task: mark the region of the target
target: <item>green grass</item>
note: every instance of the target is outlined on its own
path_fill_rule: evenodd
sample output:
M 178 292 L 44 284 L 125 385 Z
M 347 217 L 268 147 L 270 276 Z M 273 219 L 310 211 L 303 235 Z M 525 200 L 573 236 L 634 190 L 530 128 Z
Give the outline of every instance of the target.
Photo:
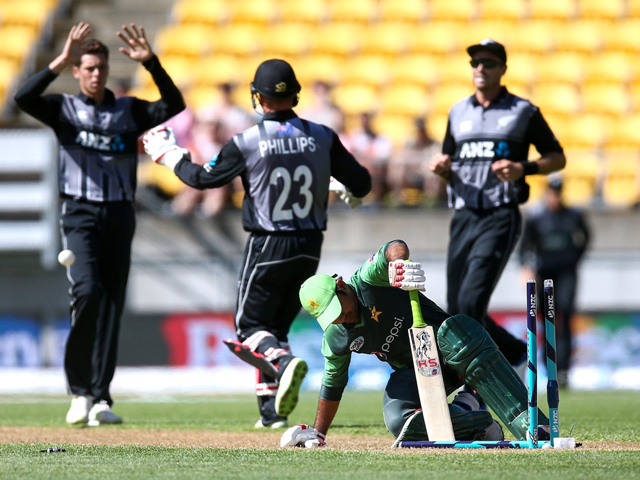
M 228 479 L 360 479 L 445 479 L 450 480 L 514 478 L 593 479 L 640 478 L 640 451 L 609 450 L 539 451 L 474 451 L 436 452 L 421 450 L 415 452 L 321 451 L 268 449 L 264 450 L 133 446 L 93 446 L 63 445 L 67 452 L 44 454 L 39 451 L 53 445 L 43 444 L 0 444 L 0 478 L 56 479 L 60 478 L 133 479 L 180 479 L 203 478 Z M 127 420 L 122 426 L 104 427 L 126 433 L 127 429 L 205 430 L 211 431 L 254 432 L 252 426 L 258 416 L 255 398 L 242 397 L 188 398 L 149 402 L 138 399 L 119 399 L 113 409 Z M 568 437 L 571 426 L 575 424 L 572 435 L 579 441 L 640 442 L 640 392 L 568 392 L 562 392 L 560 403 L 562 435 Z M 355 393 L 347 392 L 328 438 L 329 446 L 333 435 L 352 434 L 380 436 L 392 443 L 393 439 L 385 430 L 381 413 L 382 393 Z M 45 398 L 16 398 L 0 396 L 0 427 L 17 426 L 69 428 L 63 423 L 69 400 Z M 315 394 L 305 394 L 290 420 L 294 423 L 313 423 L 317 398 Z

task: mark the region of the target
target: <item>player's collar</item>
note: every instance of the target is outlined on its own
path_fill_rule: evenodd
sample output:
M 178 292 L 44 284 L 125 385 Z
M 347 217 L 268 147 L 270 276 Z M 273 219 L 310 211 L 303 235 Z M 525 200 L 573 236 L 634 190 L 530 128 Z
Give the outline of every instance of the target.
M 262 120 L 274 120 L 281 121 L 286 120 L 297 117 L 297 114 L 291 109 L 287 110 L 265 113 Z

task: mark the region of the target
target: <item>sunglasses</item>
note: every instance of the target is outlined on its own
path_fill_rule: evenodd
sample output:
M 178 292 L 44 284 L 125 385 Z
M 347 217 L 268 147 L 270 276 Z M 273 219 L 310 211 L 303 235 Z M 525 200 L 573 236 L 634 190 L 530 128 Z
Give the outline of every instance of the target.
M 473 68 L 477 68 L 479 65 L 483 65 L 485 69 L 491 69 L 496 67 L 502 63 L 500 62 L 495 60 L 487 59 L 471 59 L 470 64 Z

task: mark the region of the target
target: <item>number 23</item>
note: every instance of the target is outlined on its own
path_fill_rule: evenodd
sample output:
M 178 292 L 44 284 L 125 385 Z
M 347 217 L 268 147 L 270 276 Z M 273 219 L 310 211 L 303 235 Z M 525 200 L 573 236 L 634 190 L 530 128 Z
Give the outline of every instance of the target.
M 289 198 L 292 185 L 292 178 L 290 173 L 285 167 L 278 167 L 273 170 L 270 177 L 270 185 L 277 185 L 278 179 L 282 179 L 283 183 L 283 188 L 276 202 L 272 212 L 272 221 L 281 221 L 292 220 L 294 215 L 299 218 L 303 218 L 308 215 L 313 203 L 313 195 L 309 188 L 312 185 L 313 175 L 310 169 L 305 165 L 299 165 L 295 170 L 293 174 L 293 182 L 301 182 L 299 190 L 299 195 L 303 197 L 303 205 L 295 201 L 291 206 L 291 209 L 285 209 L 284 206 Z

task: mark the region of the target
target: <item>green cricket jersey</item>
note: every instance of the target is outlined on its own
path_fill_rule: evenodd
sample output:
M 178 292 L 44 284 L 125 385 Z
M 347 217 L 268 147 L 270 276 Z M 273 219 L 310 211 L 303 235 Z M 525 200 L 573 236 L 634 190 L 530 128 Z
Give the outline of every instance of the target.
M 381 247 L 351 278 L 347 283 L 356 293 L 359 302 L 360 320 L 359 324 L 333 324 L 328 327 L 323 336 L 322 352 L 325 358 L 325 365 L 320 398 L 326 400 L 339 400 L 348 382 L 348 370 L 352 353 L 373 354 L 383 361 L 387 362 L 394 368 L 412 367 L 412 359 L 407 331 L 413 324 L 409 292 L 389 286 L 388 265 L 385 255 L 387 247 L 400 240 L 394 240 Z M 423 294 L 419 296 L 424 320 L 436 330 L 449 315 Z

